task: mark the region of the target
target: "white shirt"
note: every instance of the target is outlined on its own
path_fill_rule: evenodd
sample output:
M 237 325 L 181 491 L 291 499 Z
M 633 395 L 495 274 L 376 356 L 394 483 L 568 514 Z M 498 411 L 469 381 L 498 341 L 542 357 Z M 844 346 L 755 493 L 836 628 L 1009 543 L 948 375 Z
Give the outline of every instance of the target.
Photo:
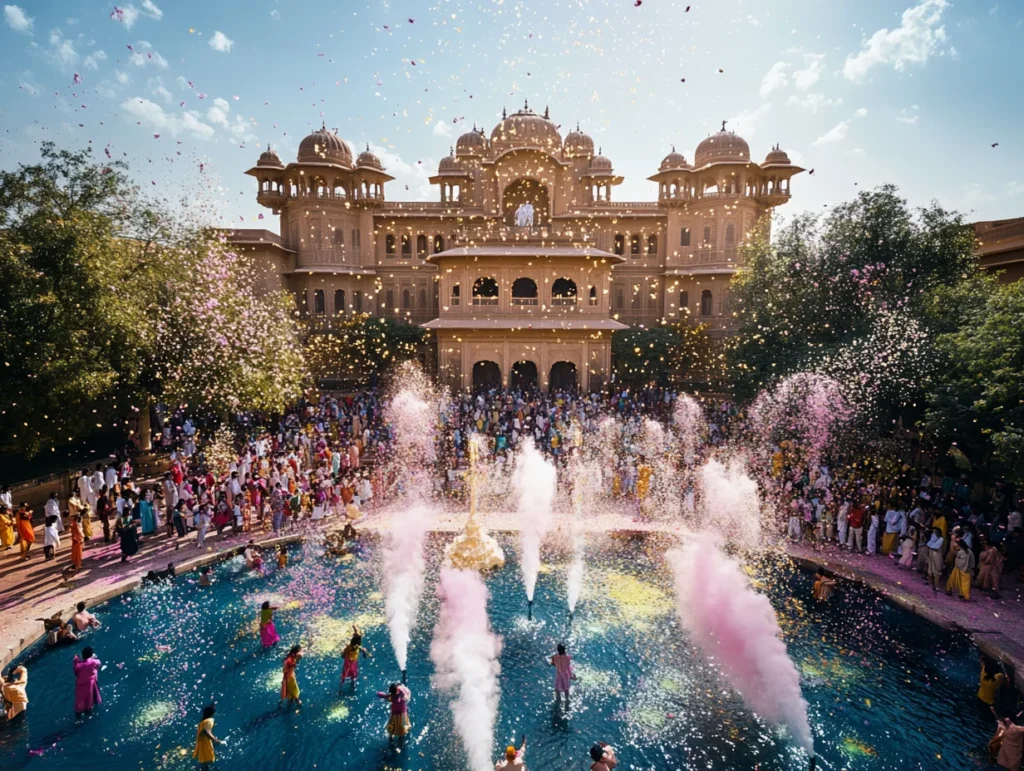
M 99 470 L 96 470 L 92 476 L 91 483 L 92 490 L 94 495 L 99 495 L 101 488 L 104 486 L 105 482 L 103 473 Z M 111 489 L 108 485 L 108 493 Z
M 92 487 L 88 475 L 83 475 L 78 480 L 77 486 L 79 491 L 79 497 L 84 501 L 88 501 L 93 494 Z
M 117 482 L 118 481 L 117 472 L 114 468 L 108 468 L 105 473 L 105 481 L 104 483 L 108 486 L 108 490 L 113 489 Z

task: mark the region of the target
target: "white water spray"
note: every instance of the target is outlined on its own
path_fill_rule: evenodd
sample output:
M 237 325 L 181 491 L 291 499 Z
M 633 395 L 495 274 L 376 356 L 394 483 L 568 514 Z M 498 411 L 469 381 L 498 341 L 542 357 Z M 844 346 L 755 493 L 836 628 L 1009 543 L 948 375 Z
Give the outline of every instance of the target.
M 799 673 L 787 653 L 775 613 L 768 599 L 751 588 L 738 562 L 722 553 L 716 540 L 709 536 L 698 536 L 682 549 L 669 552 L 667 558 L 673 567 L 679 619 L 705 657 L 718 663 L 723 673 L 750 709 L 770 723 L 785 726 L 796 741 L 813 756 L 813 740 L 807 714 L 807 704 L 801 694 Z
M 540 565 L 540 546 L 551 523 L 551 516 L 557 481 L 557 474 L 554 466 L 543 457 L 531 440 L 526 439 L 516 458 L 516 465 L 513 479 L 518 498 L 518 515 L 520 524 L 521 558 L 521 567 L 528 602 L 532 603 Z
M 439 690 L 456 695 L 451 704 L 456 730 L 461 738 L 471 771 L 491 771 L 493 767 L 491 755 L 500 690 L 499 686 L 501 639 L 491 631 L 487 614 L 488 590 L 478 572 L 443 568 L 440 575 L 438 593 L 441 603 L 430 654 L 436 670 L 431 682 Z
M 423 587 L 425 563 L 423 549 L 426 535 L 436 512 L 425 504 L 417 503 L 398 516 L 398 524 L 391 533 L 389 542 L 384 554 L 385 611 L 390 638 L 400 669 L 404 672 L 407 667 L 407 657 L 410 638 L 417 619 L 419 603 Z
M 735 459 L 726 465 L 713 458 L 700 470 L 703 494 L 699 530 L 716 533 L 729 542 L 745 548 L 755 548 L 760 544 L 761 526 L 760 496 L 756 482 L 747 474 L 744 465 Z

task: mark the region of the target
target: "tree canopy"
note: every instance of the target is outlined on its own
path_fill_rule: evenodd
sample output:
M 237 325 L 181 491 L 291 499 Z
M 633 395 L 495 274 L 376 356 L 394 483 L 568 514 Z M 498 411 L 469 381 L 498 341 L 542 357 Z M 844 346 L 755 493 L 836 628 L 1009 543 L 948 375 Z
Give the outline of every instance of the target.
M 402 323 L 390 318 L 377 318 L 364 313 L 333 319 L 328 328 L 312 331 L 306 342 L 305 353 L 315 381 L 342 380 L 361 385 L 367 385 L 372 378 L 380 376 L 402 362 L 414 359 L 419 356 L 421 348 L 427 337 L 427 331 L 416 325 Z

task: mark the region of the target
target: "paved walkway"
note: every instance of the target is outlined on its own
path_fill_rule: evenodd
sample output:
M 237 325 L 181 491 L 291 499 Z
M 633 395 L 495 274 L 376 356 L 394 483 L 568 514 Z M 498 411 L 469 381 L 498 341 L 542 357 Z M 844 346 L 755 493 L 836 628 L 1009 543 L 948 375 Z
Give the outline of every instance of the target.
M 68 587 L 63 584 L 60 571 L 70 563 L 69 538 L 66 534 L 56 560 L 43 561 L 40 532 L 29 562 L 20 562 L 17 549 L 0 555 L 0 668 L 4 666 L 42 635 L 41 619 L 61 610 L 67 619 L 77 602 L 83 601 L 92 606 L 136 586 L 148 570 L 162 570 L 172 561 L 181 573 L 238 551 L 251 538 L 268 545 L 300 538 L 303 534 L 341 527 L 337 520 L 328 519 L 277 538 L 270 532 L 220 536 L 208 534 L 206 548 L 197 549 L 193 532 L 180 542 L 163 534 L 142 537 L 139 553 L 126 564 L 121 563 L 119 546 L 103 544 L 99 523 L 94 523 L 94 538 L 86 548 L 83 569 Z M 851 554 L 829 547 L 787 543 L 786 548 L 792 556 L 809 567 L 821 566 L 846 579 L 861 581 L 886 595 L 892 602 L 947 628 L 960 628 L 972 633 L 978 646 L 1014 667 L 1019 688 L 1024 691 L 1024 584 L 1006 575 L 999 600 L 975 590 L 970 603 L 935 592 L 915 573 L 899 569 L 889 557 Z M 684 534 L 682 527 L 661 522 L 642 522 L 624 513 L 588 517 L 585 527 L 590 531 L 632 530 Z M 433 524 L 434 531 L 460 531 L 467 517 L 464 509 L 443 512 Z M 496 530 L 517 530 L 515 513 L 493 513 L 482 517 L 487 527 Z M 360 525 L 364 529 L 387 531 L 393 525 L 387 516 L 373 511 Z

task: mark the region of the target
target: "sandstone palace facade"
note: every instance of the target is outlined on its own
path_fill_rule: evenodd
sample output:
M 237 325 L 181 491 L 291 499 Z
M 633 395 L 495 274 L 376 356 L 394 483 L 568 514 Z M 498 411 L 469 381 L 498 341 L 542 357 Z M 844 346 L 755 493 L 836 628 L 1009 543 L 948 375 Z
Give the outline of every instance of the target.
M 462 135 L 430 181 L 438 190 L 436 202 L 387 201 L 384 188 L 392 178 L 369 148 L 355 157 L 346 142 L 324 127 L 301 140 L 296 160 L 286 164 L 269 148 L 247 173 L 256 179 L 258 202 L 280 217 L 280 236 L 265 230 L 236 230 L 229 236 L 237 247 L 256 251 L 265 288 L 287 288 L 311 324 L 328 326 L 342 314 L 370 313 L 424 326 L 435 336 L 437 365 L 444 380 L 463 387 L 485 384 L 595 387 L 606 380 L 611 364 L 610 338 L 614 330 L 681 319 L 706 324 L 713 336 L 727 335 L 734 327 L 729 285 L 742 260 L 738 247 L 753 224 L 771 208 L 790 200 L 790 178 L 802 171 L 776 146 L 761 163 L 752 160 L 747 142 L 725 128 L 701 141 L 690 160 L 673 148 L 649 179 L 658 187 L 656 201 L 618 202 L 614 190 L 624 180 L 579 125 L 563 137 L 546 111 L 541 115 L 526 107 L 502 119 L 488 135 L 476 128 Z

